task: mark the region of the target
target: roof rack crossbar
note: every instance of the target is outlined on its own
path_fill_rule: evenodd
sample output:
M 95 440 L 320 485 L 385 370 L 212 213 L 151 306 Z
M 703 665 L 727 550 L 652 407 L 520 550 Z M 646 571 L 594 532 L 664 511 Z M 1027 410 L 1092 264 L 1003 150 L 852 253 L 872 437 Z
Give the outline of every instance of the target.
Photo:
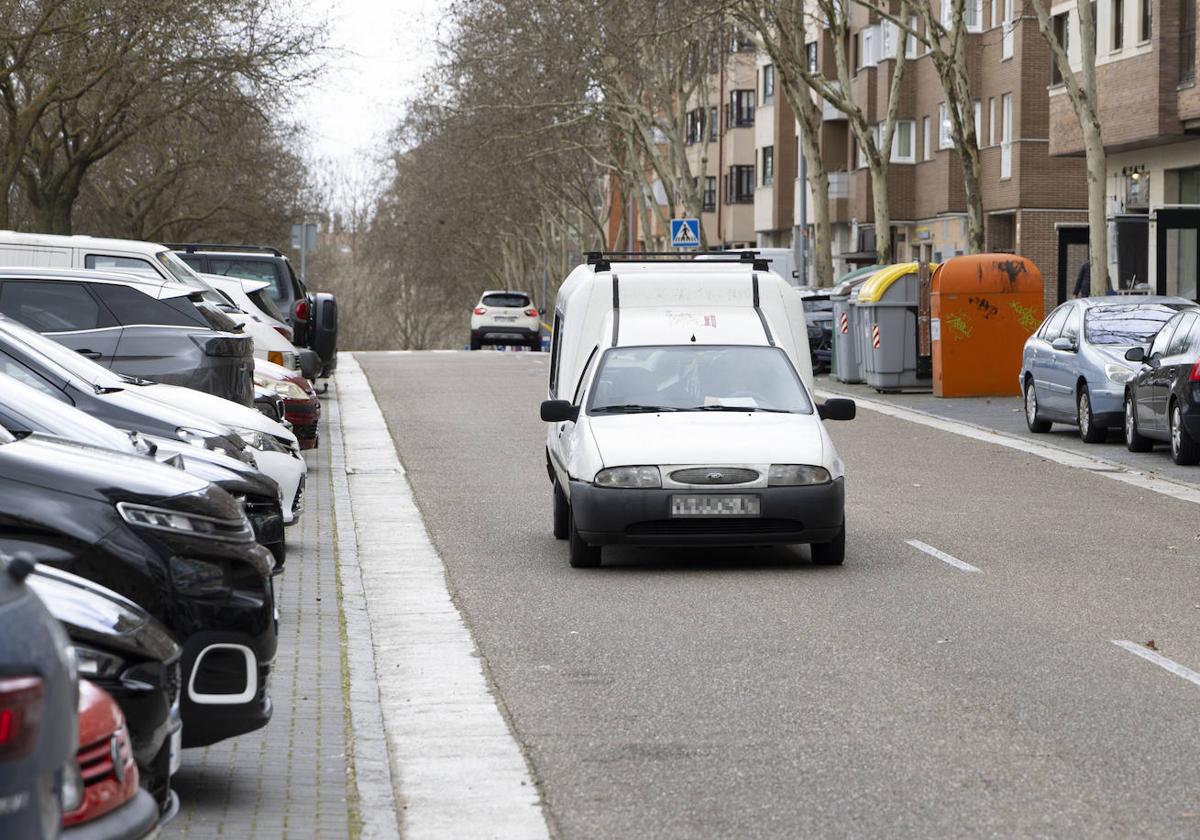
M 698 252 L 705 255 L 706 259 L 701 261 L 695 259 L 696 253 L 683 253 L 676 251 L 640 251 L 636 252 L 624 251 L 590 251 L 585 253 L 586 263 L 598 271 L 609 271 L 613 262 L 693 263 L 738 264 L 752 265 L 755 270 L 764 271 L 770 270 L 768 261 L 759 257 L 754 251 L 712 251 Z
M 284 257 L 283 252 L 271 246 L 259 245 L 242 245 L 223 243 L 162 243 L 169 249 L 194 253 L 201 251 L 261 252 L 266 252 L 278 257 Z

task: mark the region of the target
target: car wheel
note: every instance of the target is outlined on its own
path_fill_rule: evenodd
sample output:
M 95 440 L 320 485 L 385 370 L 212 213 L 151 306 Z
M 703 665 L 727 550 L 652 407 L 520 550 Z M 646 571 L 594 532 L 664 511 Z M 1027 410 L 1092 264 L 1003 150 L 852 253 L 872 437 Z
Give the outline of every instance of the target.
M 1035 390 L 1032 378 L 1027 378 L 1024 391 L 1025 417 L 1029 431 L 1035 433 L 1045 433 L 1049 431 L 1052 423 L 1039 417 Z
M 570 532 L 570 524 L 571 516 L 568 502 L 558 482 L 556 480 L 553 485 L 553 534 L 556 539 L 567 539 Z
M 1135 405 L 1131 394 L 1127 393 L 1125 398 L 1124 409 L 1124 433 L 1127 449 L 1132 452 L 1149 452 L 1153 445 L 1152 441 L 1142 436 L 1137 428 Z
M 1182 423 L 1181 409 L 1178 401 L 1173 401 L 1170 413 L 1170 433 L 1171 453 L 1174 462 L 1179 465 L 1194 465 L 1200 462 L 1200 445 L 1190 435 Z
M 819 565 L 842 565 L 845 557 L 845 522 L 832 542 L 824 543 L 814 543 L 810 546 L 813 563 Z
M 1092 410 L 1088 388 L 1085 383 L 1079 390 L 1077 404 L 1077 420 L 1081 439 L 1087 443 L 1103 443 L 1107 436 L 1107 430 L 1096 423 Z
M 475 351 L 481 350 L 482 346 L 481 338 L 473 335 L 470 338 L 470 350 Z
M 591 568 L 598 567 L 601 563 L 601 547 L 590 545 L 583 540 L 576 527 L 573 516 L 571 516 L 569 532 L 569 561 L 571 566 L 575 568 Z

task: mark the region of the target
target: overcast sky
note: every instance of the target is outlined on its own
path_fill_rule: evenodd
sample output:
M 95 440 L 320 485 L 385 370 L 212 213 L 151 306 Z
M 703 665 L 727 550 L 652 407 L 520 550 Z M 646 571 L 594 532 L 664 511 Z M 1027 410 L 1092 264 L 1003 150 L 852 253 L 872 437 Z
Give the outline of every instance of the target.
M 349 159 L 362 150 L 373 156 L 382 148 L 382 142 L 401 114 L 403 101 L 418 90 L 421 76 L 435 58 L 434 42 L 444 0 L 311 0 L 308 5 L 315 15 L 328 14 L 332 20 L 328 44 L 336 53 L 323 80 L 303 94 L 295 107 L 295 116 L 309 125 L 312 153 L 320 157 Z

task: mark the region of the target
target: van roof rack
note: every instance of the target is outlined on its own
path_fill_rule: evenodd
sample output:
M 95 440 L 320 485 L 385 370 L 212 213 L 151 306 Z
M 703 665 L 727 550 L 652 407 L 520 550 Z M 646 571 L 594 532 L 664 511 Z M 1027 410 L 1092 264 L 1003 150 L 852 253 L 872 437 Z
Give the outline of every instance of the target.
M 226 244 L 216 243 L 163 243 L 167 248 L 188 253 L 195 253 L 201 251 L 259 252 L 269 253 L 278 257 L 286 257 L 281 250 L 270 246 Z
M 612 263 L 650 262 L 673 263 L 692 263 L 697 262 L 695 253 L 684 253 L 677 251 L 590 251 L 585 253 L 586 263 L 593 266 L 595 271 L 609 271 Z M 702 263 L 732 264 L 745 264 L 752 265 L 755 271 L 769 271 L 769 264 L 767 260 L 759 258 L 754 251 L 703 251 L 706 258 Z

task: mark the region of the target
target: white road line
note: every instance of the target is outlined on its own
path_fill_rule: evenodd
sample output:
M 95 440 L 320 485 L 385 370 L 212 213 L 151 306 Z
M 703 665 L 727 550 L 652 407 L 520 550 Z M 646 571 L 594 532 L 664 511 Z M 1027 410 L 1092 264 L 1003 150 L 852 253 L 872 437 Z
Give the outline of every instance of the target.
M 1175 675 L 1200 686 L 1200 674 L 1140 644 L 1126 640 L 1112 640 L 1113 644 L 1126 650 L 1154 664 Z
M 906 408 L 849 394 L 821 389 L 813 392 L 822 399 L 851 397 L 860 408 L 972 439 L 1012 449 L 1072 468 L 1083 470 L 1143 489 L 1184 501 L 1200 504 L 1200 487 L 1159 477 L 1121 463 L 1085 455 L 1052 445 L 1039 443 L 962 421 L 945 419 L 914 409 Z
M 431 542 L 377 401 L 355 357 L 345 352 L 338 357 L 337 388 L 354 527 L 379 684 L 379 702 L 399 789 L 397 799 L 403 803 L 402 834 L 408 840 L 458 840 L 462 838 L 514 838 L 518 840 L 548 840 L 549 833 L 539 793 L 520 747 L 489 688 L 479 652 L 448 590 L 445 567 Z
M 939 560 L 965 572 L 981 572 L 979 568 L 960 560 L 921 541 L 913 539 L 905 541 L 911 546 Z

